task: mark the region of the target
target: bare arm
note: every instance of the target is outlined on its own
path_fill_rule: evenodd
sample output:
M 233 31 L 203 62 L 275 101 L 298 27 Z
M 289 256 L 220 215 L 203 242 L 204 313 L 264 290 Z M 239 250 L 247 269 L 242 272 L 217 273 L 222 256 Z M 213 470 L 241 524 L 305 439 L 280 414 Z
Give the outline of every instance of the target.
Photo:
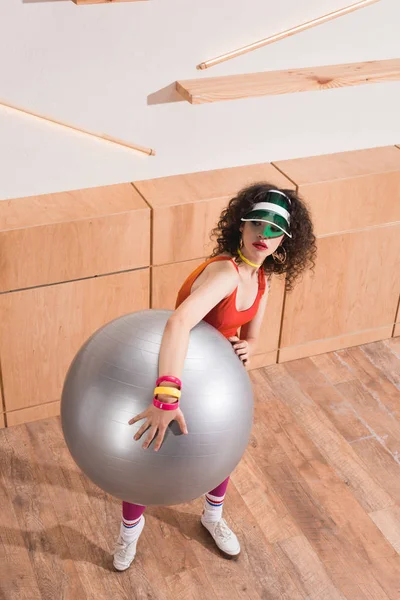
M 240 334 L 240 339 L 236 337 L 229 338 L 236 352 L 247 367 L 249 364 L 249 356 L 253 354 L 257 343 L 267 304 L 270 286 L 270 282 L 268 281 L 265 291 L 260 302 L 258 310 L 254 318 L 248 323 L 242 326 Z
M 226 261 L 211 264 L 204 282 L 177 308 L 168 320 L 163 335 L 159 356 L 159 376 L 170 375 L 181 378 L 188 347 L 190 332 L 218 302 L 230 294 L 237 285 L 239 276 L 231 263 Z M 183 433 L 187 433 L 186 425 L 183 414 L 180 408 L 170 411 L 162 411 L 151 404 L 147 410 L 131 419 L 128 423 L 132 424 L 143 419 L 147 420 L 134 436 L 137 441 L 148 429 L 150 429 L 142 448 L 147 448 L 156 436 L 154 450 L 157 451 L 161 446 L 167 427 L 172 420 L 176 419 Z M 164 402 L 174 402 L 174 398 L 167 395 L 159 395 L 159 399 Z M 170 382 L 164 385 L 175 387 Z
M 208 274 L 204 282 L 196 289 L 190 295 L 174 312 L 169 319 L 165 328 L 159 355 L 159 375 L 174 375 L 179 378 L 181 377 L 189 343 L 190 330 L 195 326 L 225 297 L 231 293 L 238 284 L 238 276 L 236 270 L 227 260 L 210 265 Z

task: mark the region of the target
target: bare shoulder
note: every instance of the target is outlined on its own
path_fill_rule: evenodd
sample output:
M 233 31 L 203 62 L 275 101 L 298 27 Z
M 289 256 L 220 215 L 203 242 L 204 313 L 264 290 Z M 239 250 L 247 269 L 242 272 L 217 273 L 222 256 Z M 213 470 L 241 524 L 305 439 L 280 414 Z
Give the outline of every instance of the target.
M 233 288 L 239 282 L 239 275 L 231 260 L 220 260 L 218 261 L 214 261 L 208 264 L 192 285 L 191 292 L 193 292 L 205 283 L 211 283 L 222 282 Z
M 230 260 L 222 261 L 215 261 L 206 267 L 193 284 L 189 295 L 175 311 L 175 315 L 179 317 L 190 329 L 208 314 L 220 301 L 228 296 L 234 290 L 237 285 L 239 276 L 237 271 Z M 208 274 L 204 272 L 208 270 Z
M 225 274 L 230 277 L 234 279 L 238 279 L 239 275 L 237 270 L 231 260 L 221 260 L 212 262 L 205 268 L 203 272 L 210 275 L 219 274 Z

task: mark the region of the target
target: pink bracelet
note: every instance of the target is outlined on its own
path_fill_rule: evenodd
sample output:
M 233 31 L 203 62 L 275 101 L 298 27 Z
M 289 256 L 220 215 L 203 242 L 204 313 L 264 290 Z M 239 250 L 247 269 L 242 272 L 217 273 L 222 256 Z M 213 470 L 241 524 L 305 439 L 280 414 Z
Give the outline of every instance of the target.
M 175 410 L 180 407 L 179 406 L 179 401 L 172 403 L 165 403 L 160 401 L 156 398 L 154 396 L 153 401 L 153 405 L 158 408 L 162 410 Z
M 182 385 L 181 380 L 173 376 L 162 376 L 158 378 L 156 382 L 156 387 L 158 387 L 162 381 L 167 381 L 171 383 L 174 383 L 179 386 L 179 389 L 181 389 Z

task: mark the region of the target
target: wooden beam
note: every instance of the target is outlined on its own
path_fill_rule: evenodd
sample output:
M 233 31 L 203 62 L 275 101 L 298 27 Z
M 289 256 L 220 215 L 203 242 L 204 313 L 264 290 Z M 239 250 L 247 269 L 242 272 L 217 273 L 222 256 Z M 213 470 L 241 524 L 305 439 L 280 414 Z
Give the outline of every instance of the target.
M 8 103 L 0 99 L 0 106 L 16 111 L 46 122 L 50 123 L 93 137 L 135 150 L 148 155 L 155 155 L 156 153 L 154 149 L 141 146 L 103 134 L 94 133 L 78 127 L 39 114 L 23 108 L 17 107 L 16 105 Z
M 202 70 L 209 68 L 225 61 L 230 60 L 246 53 L 260 48 L 285 38 L 296 34 L 339 17 L 343 16 L 352 12 L 382 0 L 361 0 L 343 8 L 301 24 L 253 43 L 210 60 L 201 63 L 195 68 Z
M 227 76 L 177 81 L 176 86 L 177 92 L 186 100 L 192 104 L 198 104 L 252 97 L 322 90 L 351 86 L 400 80 L 400 58 L 393 59 L 334 65 L 278 71 L 274 71 Z
M 144 1 L 148 1 L 146 0 L 73 0 L 74 3 L 78 5 L 100 4 L 105 3 L 109 4 L 113 4 L 117 2 L 131 2 Z

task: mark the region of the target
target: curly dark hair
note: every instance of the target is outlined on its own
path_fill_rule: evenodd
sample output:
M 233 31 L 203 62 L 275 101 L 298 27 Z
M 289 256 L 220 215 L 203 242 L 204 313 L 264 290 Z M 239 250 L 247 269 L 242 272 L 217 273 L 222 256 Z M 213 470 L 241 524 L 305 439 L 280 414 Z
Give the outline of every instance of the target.
M 238 252 L 241 237 L 240 226 L 242 225 L 241 218 L 248 213 L 255 203 L 266 201 L 266 195 L 271 190 L 279 190 L 288 196 L 291 201 L 291 230 L 292 238 L 285 236 L 280 247 L 285 249 L 287 256 L 286 262 L 282 264 L 275 262 L 271 255 L 267 256 L 262 266 L 266 274 L 286 275 L 285 286 L 287 291 L 292 291 L 294 283 L 305 269 L 309 268 L 313 270 L 315 265 L 316 251 L 316 240 L 313 230 L 313 226 L 309 212 L 303 201 L 297 192 L 291 189 L 280 188 L 267 182 L 259 182 L 246 187 L 239 191 L 237 195 L 230 200 L 227 207 L 222 211 L 217 225 L 210 234 L 211 239 L 216 238 L 217 245 L 214 249 L 210 257 L 214 257 L 223 253 L 227 252 L 236 258 L 237 262 L 241 262 Z

